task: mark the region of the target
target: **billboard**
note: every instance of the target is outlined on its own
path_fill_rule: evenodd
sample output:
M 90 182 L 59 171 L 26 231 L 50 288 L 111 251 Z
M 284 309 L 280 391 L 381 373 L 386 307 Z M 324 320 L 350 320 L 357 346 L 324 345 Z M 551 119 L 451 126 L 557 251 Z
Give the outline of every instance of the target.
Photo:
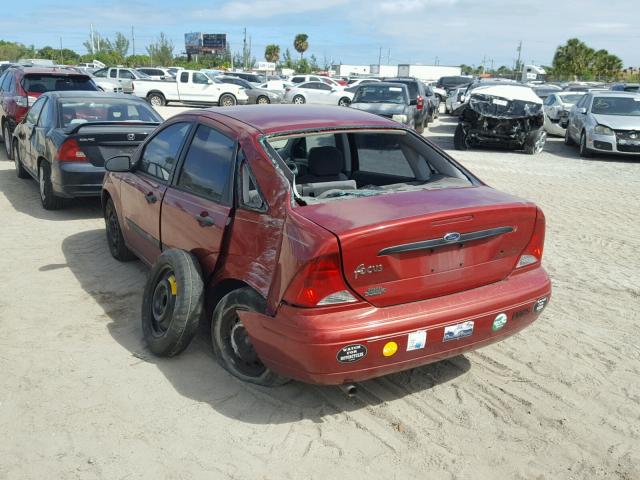
M 220 52 L 225 51 L 227 47 L 226 34 L 202 34 L 202 50 L 206 52 Z
M 199 32 L 192 32 L 190 33 L 185 33 L 185 49 L 187 54 L 196 54 L 201 52 L 202 48 L 202 34 Z

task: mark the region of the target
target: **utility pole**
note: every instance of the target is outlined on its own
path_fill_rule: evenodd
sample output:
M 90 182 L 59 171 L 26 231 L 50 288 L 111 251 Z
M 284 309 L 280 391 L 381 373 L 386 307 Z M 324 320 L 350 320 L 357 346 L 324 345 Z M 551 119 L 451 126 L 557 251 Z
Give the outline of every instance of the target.
M 382 47 L 379 47 L 379 52 L 378 65 L 382 64 L 381 63 L 382 53 Z
M 244 28 L 243 45 L 243 69 L 246 69 L 247 57 L 247 51 L 246 32 L 246 27 Z
M 94 54 L 95 54 L 95 46 L 94 35 L 93 26 L 94 25 L 90 24 L 91 40 L 91 53 Z
M 520 67 L 521 60 L 522 46 L 522 39 L 519 43 L 517 50 L 518 54 L 515 70 L 518 70 Z
M 132 55 L 135 56 L 135 35 L 134 26 L 131 27 L 132 43 Z
M 64 59 L 62 49 L 63 51 L 62 41 L 62 37 L 60 37 L 60 63 L 63 64 L 64 64 Z
M 252 42 L 252 38 L 253 37 L 249 36 L 249 43 L 247 57 L 247 65 L 246 69 L 248 69 L 251 56 Z
M 390 49 L 389 47 L 387 54 L 387 60 L 386 64 L 389 65 L 390 63 Z

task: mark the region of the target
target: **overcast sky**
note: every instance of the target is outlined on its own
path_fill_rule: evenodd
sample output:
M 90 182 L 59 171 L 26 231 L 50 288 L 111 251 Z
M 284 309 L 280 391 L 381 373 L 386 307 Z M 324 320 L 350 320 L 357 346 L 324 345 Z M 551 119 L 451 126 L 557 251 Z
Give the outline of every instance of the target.
M 227 33 L 233 50 L 241 50 L 243 27 L 252 38 L 252 54 L 262 61 L 265 45 L 276 42 L 283 50 L 291 46 L 295 33 L 308 33 L 310 47 L 307 55 L 315 54 L 321 64 L 326 59 L 338 63 L 377 64 L 381 46 L 383 63 L 412 63 L 433 64 L 437 59 L 441 65 L 481 64 L 484 58 L 486 66 L 513 65 L 519 40 L 523 42 L 522 58 L 526 63 L 550 64 L 556 47 L 572 37 L 578 37 L 595 49 L 604 48 L 621 57 L 626 66 L 640 67 L 640 33 L 637 16 L 637 0 L 508 0 L 207 0 L 117 0 L 97 2 L 80 2 L 76 0 L 29 0 L 17 8 L 3 9 L 0 19 L 0 38 L 38 47 L 48 45 L 59 48 L 61 38 L 63 47 L 86 53 L 81 43 L 88 38 L 91 22 L 101 34 L 112 37 L 117 30 L 131 36 L 131 26 L 135 26 L 137 54 L 163 30 L 173 41 L 176 53 L 184 51 L 184 32 Z

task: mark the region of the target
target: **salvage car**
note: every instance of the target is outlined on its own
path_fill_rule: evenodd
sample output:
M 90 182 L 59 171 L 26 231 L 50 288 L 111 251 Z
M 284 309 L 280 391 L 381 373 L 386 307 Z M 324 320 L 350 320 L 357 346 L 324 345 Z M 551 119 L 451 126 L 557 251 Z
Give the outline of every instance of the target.
M 377 82 L 358 86 L 350 106 L 353 108 L 389 118 L 415 130 L 416 121 L 419 112 L 417 111 L 416 106 L 411 104 L 407 85 L 402 84 L 382 82 Z
M 62 209 L 64 198 L 100 196 L 104 173 L 104 161 L 112 156 L 133 152 L 144 139 L 162 122 L 162 118 L 143 100 L 130 96 L 97 92 L 65 91 L 45 93 L 37 99 L 23 120 L 17 125 L 13 134 L 13 156 L 17 176 L 24 179 L 32 177 L 38 181 L 41 203 L 46 210 Z
M 585 94 L 585 92 L 576 92 L 565 91 L 551 94 L 543 101 L 544 119 L 544 127 L 548 134 L 564 137 L 565 133 L 566 123 L 568 120 L 569 113 L 572 108 Z
M 588 92 L 571 110 L 565 135 L 565 144 L 570 145 L 578 144 L 581 157 L 589 157 L 596 153 L 603 153 L 640 156 L 640 94 L 636 93 L 619 91 Z
M 286 87 L 283 100 L 284 103 L 301 104 L 309 103 L 310 104 L 330 105 L 349 106 L 354 94 L 345 90 L 341 87 L 340 89 L 334 88 L 321 81 L 309 81 L 311 82 L 300 83 L 290 87 Z
M 118 156 L 107 161 L 103 200 L 107 239 L 111 254 L 120 261 L 138 257 L 151 267 L 142 302 L 142 330 L 149 349 L 156 355 L 175 356 L 187 347 L 203 318 L 210 322 L 214 356 L 226 370 L 242 380 L 272 387 L 291 379 L 320 384 L 347 384 L 424 365 L 502 340 L 533 323 L 550 300 L 550 280 L 541 265 L 546 218 L 535 204 L 490 188 L 427 139 L 389 119 L 350 108 L 281 105 L 251 106 L 185 112 L 166 121 L 132 156 Z
M 477 87 L 469 92 L 467 101 L 461 109 L 459 122 L 454 135 L 454 145 L 457 150 L 465 150 L 479 146 L 485 146 L 521 150 L 529 154 L 535 154 L 542 151 L 546 140 L 546 132 L 543 127 L 544 123 L 544 115 L 542 107 L 542 101 L 529 87 L 506 84 L 502 84 Z

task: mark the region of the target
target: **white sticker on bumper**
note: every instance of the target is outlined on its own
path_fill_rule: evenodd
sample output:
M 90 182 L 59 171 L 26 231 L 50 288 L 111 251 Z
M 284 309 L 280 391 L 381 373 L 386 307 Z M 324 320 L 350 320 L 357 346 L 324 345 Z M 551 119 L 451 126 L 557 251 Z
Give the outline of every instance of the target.
M 407 347 L 407 351 L 411 351 L 420 349 L 424 348 L 426 344 L 427 332 L 426 330 L 419 330 L 421 331 L 412 332 L 408 334 Z

